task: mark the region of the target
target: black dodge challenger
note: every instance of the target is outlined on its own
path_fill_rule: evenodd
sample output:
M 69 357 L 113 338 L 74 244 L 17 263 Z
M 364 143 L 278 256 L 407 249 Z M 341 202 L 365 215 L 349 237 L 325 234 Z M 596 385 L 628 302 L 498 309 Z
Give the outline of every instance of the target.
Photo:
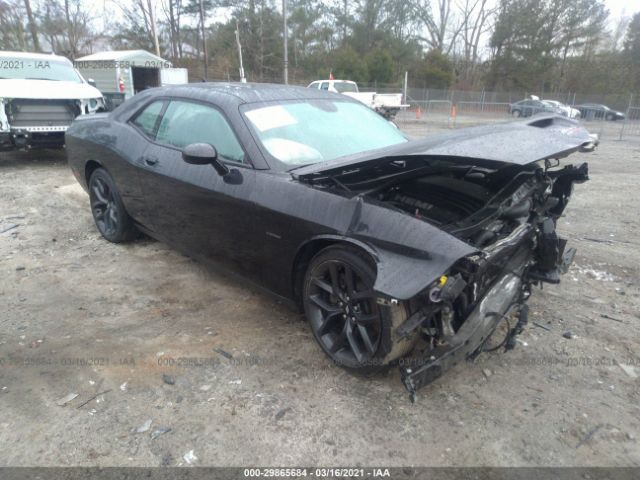
M 570 199 L 573 184 L 588 180 L 587 165 L 561 165 L 559 159 L 575 152 L 592 149 L 597 142 L 578 123 L 552 114 L 515 122 L 470 128 L 411 142 L 396 127 L 354 99 L 318 90 L 274 85 L 206 83 L 158 88 L 142 92 L 110 113 L 77 119 L 65 134 L 69 163 L 78 181 L 89 193 L 91 210 L 99 231 L 109 242 L 125 242 L 141 231 L 194 257 L 228 267 L 281 296 L 294 300 L 303 308 L 317 342 L 330 358 L 346 368 L 378 367 L 398 362 L 402 379 L 410 393 L 440 376 L 445 369 L 490 348 L 511 347 L 527 320 L 527 301 L 533 284 L 556 283 L 576 253 L 556 234 L 555 225 Z M 502 323 L 502 341 L 490 338 Z

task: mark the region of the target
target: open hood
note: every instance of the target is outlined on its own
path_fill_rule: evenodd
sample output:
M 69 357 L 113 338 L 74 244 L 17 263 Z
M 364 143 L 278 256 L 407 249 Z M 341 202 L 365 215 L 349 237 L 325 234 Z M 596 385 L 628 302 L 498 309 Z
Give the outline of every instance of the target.
M 84 100 L 103 97 L 100 91 L 88 84 L 64 81 L 46 80 L 2 79 L 0 79 L 0 98 L 11 99 L 53 99 L 76 100 Z
M 461 129 L 453 132 L 348 156 L 297 168 L 291 171 L 294 178 L 303 179 L 310 178 L 320 175 L 331 175 L 366 166 L 371 166 L 401 157 L 421 156 L 444 157 L 455 163 L 458 159 L 462 165 L 472 159 L 476 165 L 496 166 L 500 164 L 512 164 L 523 165 L 547 159 L 564 157 L 578 150 L 592 150 L 599 141 L 576 121 L 557 115 L 541 115 L 526 120 L 508 122 Z

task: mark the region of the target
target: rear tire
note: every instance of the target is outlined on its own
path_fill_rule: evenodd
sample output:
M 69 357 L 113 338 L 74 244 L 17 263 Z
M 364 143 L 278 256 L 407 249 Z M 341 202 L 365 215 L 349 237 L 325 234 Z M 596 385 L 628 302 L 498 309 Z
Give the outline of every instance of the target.
M 376 273 L 373 262 L 366 254 L 354 248 L 345 246 L 332 246 L 321 251 L 311 261 L 304 278 L 303 291 L 303 302 L 305 313 L 317 342 L 332 361 L 345 368 L 371 371 L 383 369 L 393 361 L 409 352 L 415 344 L 415 339 L 398 340 L 395 335 L 396 328 L 408 318 L 408 305 L 404 302 L 392 306 L 378 305 L 373 289 Z
M 97 229 L 105 239 L 113 243 L 122 243 L 133 239 L 136 235 L 137 231 L 131 218 L 126 211 L 120 195 L 113 179 L 105 169 L 101 168 L 97 168 L 91 175 L 89 182 L 89 193 L 91 209 Z
M 521 117 L 522 114 L 520 110 L 515 110 L 512 112 L 512 116 L 515 118 L 517 118 Z

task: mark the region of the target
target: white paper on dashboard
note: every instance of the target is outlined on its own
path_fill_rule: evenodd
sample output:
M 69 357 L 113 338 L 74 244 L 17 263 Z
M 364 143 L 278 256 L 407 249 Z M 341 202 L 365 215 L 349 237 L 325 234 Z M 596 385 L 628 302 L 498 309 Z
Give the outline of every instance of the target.
M 272 106 L 268 107 L 260 108 L 246 112 L 247 117 L 259 131 L 264 132 L 272 129 L 295 124 L 297 123 L 295 118 L 281 106 Z

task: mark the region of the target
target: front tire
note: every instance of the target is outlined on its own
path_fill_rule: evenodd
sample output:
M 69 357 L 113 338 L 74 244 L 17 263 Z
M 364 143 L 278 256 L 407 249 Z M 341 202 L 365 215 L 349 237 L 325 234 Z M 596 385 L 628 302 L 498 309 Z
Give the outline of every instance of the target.
M 408 318 L 408 309 L 406 303 L 388 306 L 378 304 L 373 289 L 376 273 L 373 263 L 367 255 L 354 248 L 339 246 L 333 246 L 323 250 L 312 259 L 305 275 L 303 289 L 303 303 L 306 316 L 310 323 L 314 337 L 323 350 L 336 364 L 349 369 L 363 369 L 374 370 L 383 367 L 411 350 L 415 344 L 414 339 L 402 340 L 396 339 L 394 333 L 396 328 Z
M 89 193 L 91 209 L 97 229 L 105 239 L 113 243 L 120 243 L 128 241 L 134 238 L 136 234 L 136 230 L 133 221 L 126 211 L 120 195 L 113 179 L 107 171 L 101 168 L 97 168 L 92 174 L 89 181 Z
M 515 118 L 517 118 L 521 117 L 522 114 L 520 110 L 515 110 L 512 112 L 512 116 Z

